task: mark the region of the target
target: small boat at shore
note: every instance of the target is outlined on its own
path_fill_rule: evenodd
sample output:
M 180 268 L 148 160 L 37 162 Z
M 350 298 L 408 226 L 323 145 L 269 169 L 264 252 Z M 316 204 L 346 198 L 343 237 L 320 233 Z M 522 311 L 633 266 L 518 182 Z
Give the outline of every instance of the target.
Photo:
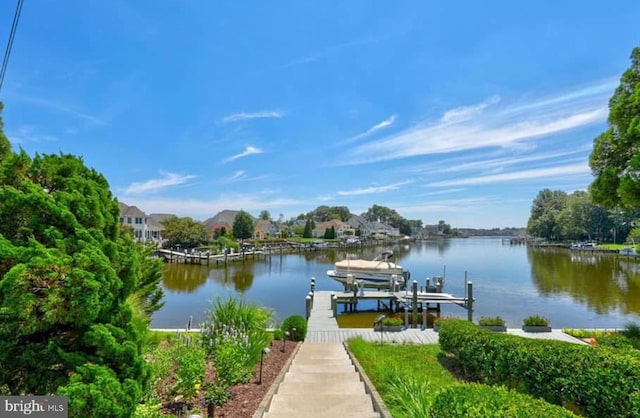
M 345 285 L 349 285 L 359 281 L 362 287 L 371 288 L 391 288 L 397 285 L 404 287 L 409 277 L 409 272 L 403 269 L 403 267 L 390 261 L 390 259 L 393 255 L 393 251 L 385 251 L 373 260 L 353 259 L 355 260 L 348 259 L 341 261 L 335 263 L 335 270 L 327 270 L 327 275 L 331 278 Z

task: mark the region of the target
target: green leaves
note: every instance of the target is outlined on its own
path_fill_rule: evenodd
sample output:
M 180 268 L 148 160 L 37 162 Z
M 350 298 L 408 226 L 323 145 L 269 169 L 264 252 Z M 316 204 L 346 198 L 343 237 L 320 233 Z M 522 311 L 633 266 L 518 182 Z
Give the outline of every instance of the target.
M 620 206 L 630 208 L 640 207 L 640 178 L 637 174 L 638 165 L 636 161 L 639 155 L 640 135 L 640 48 L 635 48 L 631 55 L 632 66 L 622 75 L 620 83 L 609 102 L 609 129 L 594 140 L 594 147 L 590 157 L 590 165 L 596 177 L 590 188 L 594 201 L 607 207 L 613 207 Z

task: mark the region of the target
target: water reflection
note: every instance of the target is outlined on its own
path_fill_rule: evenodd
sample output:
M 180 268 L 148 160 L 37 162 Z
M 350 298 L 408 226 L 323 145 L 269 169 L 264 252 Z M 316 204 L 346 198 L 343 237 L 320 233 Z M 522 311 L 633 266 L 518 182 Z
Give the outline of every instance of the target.
M 164 272 L 163 281 L 165 289 L 179 293 L 190 293 L 194 292 L 200 287 L 205 284 L 209 271 L 209 267 L 205 266 L 186 264 L 164 264 Z
M 610 254 L 584 253 L 561 250 L 529 249 L 528 254 L 533 282 L 541 294 L 545 295 L 562 294 L 569 295 L 575 300 L 581 303 L 586 303 L 589 308 L 600 314 L 607 314 L 617 309 L 626 314 L 631 313 L 640 314 L 640 276 L 637 262 Z
M 242 263 L 238 263 L 230 264 L 213 268 L 209 273 L 209 277 L 213 279 L 216 282 L 228 287 L 228 285 L 233 285 L 233 289 L 238 292 L 243 293 L 252 287 L 255 274 L 254 275 L 255 262 L 246 262 Z

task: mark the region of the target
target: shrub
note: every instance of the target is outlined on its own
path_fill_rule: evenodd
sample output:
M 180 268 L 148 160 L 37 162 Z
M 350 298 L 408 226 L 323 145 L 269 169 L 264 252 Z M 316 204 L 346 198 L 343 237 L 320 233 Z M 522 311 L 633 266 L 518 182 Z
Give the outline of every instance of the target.
M 523 323 L 525 326 L 541 326 L 545 327 L 549 326 L 549 321 L 545 318 L 538 315 L 531 315 L 531 316 L 524 318 Z
M 289 332 L 289 339 L 296 341 L 302 341 L 305 339 L 307 330 L 307 322 L 302 316 L 298 315 L 294 315 L 288 317 L 284 320 L 281 328 L 283 332 Z
M 174 389 L 177 394 L 182 395 L 189 400 L 197 394 L 198 386 L 202 384 L 205 376 L 205 369 L 206 365 L 205 358 L 206 356 L 203 348 L 195 344 L 192 344 L 188 346 L 180 345 L 176 353 L 174 360 L 178 363 L 178 367 L 175 371 L 175 382 Z
M 529 417 L 533 418 L 544 417 L 548 418 L 565 417 L 574 417 L 575 415 L 560 406 L 550 404 L 542 400 L 500 387 L 492 387 L 475 384 L 468 384 L 449 387 L 438 394 L 433 402 L 428 416 L 434 418 L 442 418 L 469 417 L 473 418 L 496 417 Z
M 626 350 L 622 351 L 604 347 L 594 347 L 549 340 L 534 340 L 508 335 L 487 333 L 468 322 L 459 320 L 448 320 L 441 323 L 439 340 L 442 350 L 453 354 L 466 375 L 480 382 L 504 385 L 544 399 L 548 402 L 560 405 L 574 405 L 584 416 L 599 417 L 635 417 L 635 411 L 640 410 L 640 352 Z
M 261 358 L 262 349 L 269 344 L 271 337 L 267 329 L 267 323 L 271 315 L 270 311 L 258 306 L 248 304 L 243 301 L 232 298 L 222 299 L 218 298 L 209 314 L 209 321 L 203 325 L 201 339 L 202 343 L 208 354 L 214 357 L 214 366 L 218 380 L 227 385 L 249 381 L 253 368 Z
M 499 316 L 495 316 L 497 317 L 480 317 L 478 321 L 478 324 L 482 326 L 505 326 L 505 320 Z
M 403 320 L 400 318 L 395 318 L 391 317 L 393 318 L 387 318 L 383 320 L 382 324 L 385 326 L 402 326 L 403 324 Z

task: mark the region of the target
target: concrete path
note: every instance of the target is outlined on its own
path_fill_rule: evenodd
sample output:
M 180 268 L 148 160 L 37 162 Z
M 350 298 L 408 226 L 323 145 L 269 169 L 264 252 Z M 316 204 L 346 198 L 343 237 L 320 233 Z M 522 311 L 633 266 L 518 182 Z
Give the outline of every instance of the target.
M 343 344 L 338 343 L 330 344 L 315 344 L 305 341 L 301 346 L 283 379 L 279 384 L 262 418 L 285 418 L 294 417 L 317 418 L 351 417 L 356 418 L 380 418 L 380 414 L 375 411 L 371 396 L 366 392 L 365 387 Z

